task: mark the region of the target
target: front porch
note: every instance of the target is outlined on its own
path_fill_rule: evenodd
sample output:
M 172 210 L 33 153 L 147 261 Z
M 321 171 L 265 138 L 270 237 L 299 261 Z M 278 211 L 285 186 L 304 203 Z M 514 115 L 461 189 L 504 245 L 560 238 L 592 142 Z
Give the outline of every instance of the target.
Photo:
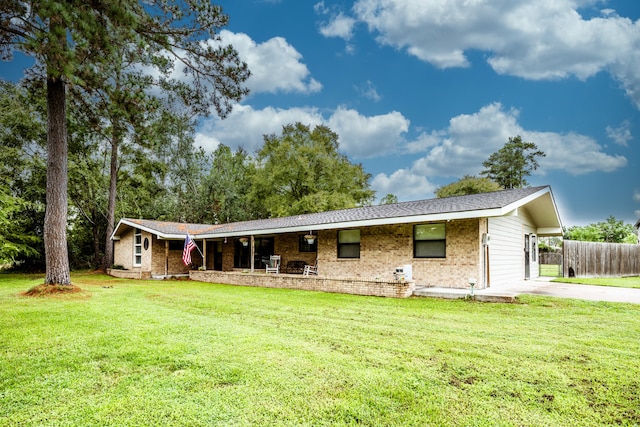
M 399 298 L 407 298 L 413 294 L 415 287 L 415 281 L 400 281 L 370 280 L 358 278 L 331 278 L 320 276 L 306 276 L 298 274 L 267 274 L 263 272 L 252 272 L 234 271 L 228 272 L 208 270 L 192 270 L 189 274 L 191 280 L 213 283 L 233 285 L 276 288 L 290 289 L 372 296 Z

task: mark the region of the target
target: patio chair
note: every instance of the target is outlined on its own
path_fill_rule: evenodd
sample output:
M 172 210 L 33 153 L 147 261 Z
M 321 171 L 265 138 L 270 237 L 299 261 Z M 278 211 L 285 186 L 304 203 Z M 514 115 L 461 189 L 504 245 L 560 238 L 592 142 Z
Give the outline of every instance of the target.
M 318 274 L 317 259 L 314 265 L 305 265 L 304 268 L 303 275 L 305 276 L 314 275 L 318 275 Z
M 274 273 L 278 275 L 280 266 L 281 258 L 279 255 L 273 255 L 269 257 L 269 262 L 266 268 L 266 273 Z

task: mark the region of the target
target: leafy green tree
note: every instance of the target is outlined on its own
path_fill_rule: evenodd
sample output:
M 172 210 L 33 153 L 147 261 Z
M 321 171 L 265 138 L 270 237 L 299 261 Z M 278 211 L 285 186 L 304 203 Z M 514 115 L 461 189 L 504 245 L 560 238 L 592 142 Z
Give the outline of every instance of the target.
M 535 143 L 522 141 L 520 135 L 514 138 L 510 137 L 508 142 L 498 151 L 490 155 L 488 159 L 482 164 L 485 168 L 480 174 L 485 176 L 491 180 L 496 182 L 503 188 L 508 189 L 521 188 L 526 187 L 528 183 L 525 178 L 530 175 L 532 171 L 536 170 L 539 166 L 537 158 L 546 156 L 546 154 L 539 149 Z
M 113 61 L 115 52 L 122 52 L 119 48 L 130 46 L 126 51 L 132 62 L 140 66 L 153 68 L 159 77 L 158 83 L 165 89 L 170 87 L 174 96 L 190 109 L 199 113 L 207 113 L 211 105 L 222 118 L 231 110 L 233 103 L 248 92 L 242 85 L 249 74 L 246 64 L 242 63 L 231 46 L 216 46 L 203 40 L 219 41 L 216 31 L 228 22 L 220 7 L 203 0 L 176 3 L 166 0 L 159 0 L 142 2 L 121 0 L 99 2 L 40 0 L 15 0 L 0 3 L 0 54 L 3 59 L 11 59 L 14 48 L 36 58 L 38 67 L 46 80 L 48 121 L 47 205 L 44 227 L 44 236 L 47 271 L 45 283 L 69 285 L 70 280 L 66 230 L 67 220 L 67 160 L 66 91 L 68 84 L 88 89 L 98 80 L 86 78 L 88 69 L 94 69 L 93 75 L 101 76 L 100 69 Z M 185 79 L 171 79 L 174 61 L 182 67 L 179 71 L 192 80 L 187 84 Z M 103 74 L 105 82 L 111 77 Z
M 604 221 L 583 226 L 574 226 L 564 230 L 564 238 L 568 240 L 590 241 L 595 242 L 622 243 L 629 243 L 633 244 L 637 243 L 637 237 L 633 224 L 625 224 L 623 220 L 617 220 L 615 217 L 611 216 Z
M 36 259 L 42 248 L 42 227 L 37 225 L 42 222 L 43 208 L 43 186 L 42 173 L 44 166 L 38 148 L 46 139 L 46 128 L 33 100 L 29 99 L 28 93 L 20 86 L 0 80 L 0 264 L 8 266 L 31 259 L 30 264 L 39 263 Z
M 250 197 L 259 214 L 263 216 L 276 217 L 346 208 L 370 204 L 375 194 L 370 188 L 369 181 L 370 175 L 364 172 L 361 164 L 351 164 L 345 155 L 339 153 L 338 135 L 325 126 L 320 125 L 311 130 L 309 126 L 298 123 L 283 126 L 282 135 L 264 135 L 264 145 L 257 154 L 255 171 L 253 175 Z
M 382 205 L 390 204 L 394 204 L 398 203 L 398 197 L 395 195 L 391 194 L 387 194 L 386 196 L 381 199 L 379 204 Z
M 438 188 L 435 193 L 438 198 L 467 195 L 498 191 L 503 189 L 499 184 L 486 177 L 480 177 L 465 175 L 464 177 L 457 181 Z
M 200 198 L 205 204 L 199 211 L 207 217 L 201 217 L 203 222 L 210 223 L 224 223 L 248 220 L 255 218 L 254 212 L 247 194 L 251 184 L 250 158 L 245 150 L 240 148 L 233 153 L 229 147 L 220 144 L 213 154 L 212 164 L 209 173 L 202 181 L 199 192 Z

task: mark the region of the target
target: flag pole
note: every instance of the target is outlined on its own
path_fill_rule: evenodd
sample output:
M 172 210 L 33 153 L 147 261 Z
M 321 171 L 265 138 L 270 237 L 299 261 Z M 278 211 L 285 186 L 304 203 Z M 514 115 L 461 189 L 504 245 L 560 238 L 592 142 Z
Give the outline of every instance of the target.
M 193 238 L 187 232 L 187 235 L 189 238 L 194 244 L 201 256 L 204 261 L 205 258 L 202 252 L 197 244 Z

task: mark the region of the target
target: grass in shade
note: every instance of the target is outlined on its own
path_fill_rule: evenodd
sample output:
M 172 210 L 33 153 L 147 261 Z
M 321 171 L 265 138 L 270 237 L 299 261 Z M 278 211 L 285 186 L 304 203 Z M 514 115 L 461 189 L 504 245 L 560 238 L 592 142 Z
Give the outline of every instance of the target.
M 516 304 L 498 304 L 418 298 L 392 299 L 276 289 L 226 286 L 184 281 L 128 281 L 97 274 L 73 274 L 72 280 L 83 292 L 29 298 L 22 293 L 43 282 L 42 276 L 0 275 L 0 426 L 167 426 L 258 425 L 325 426 L 378 425 L 393 426 L 552 426 L 640 425 L 640 305 L 589 302 L 525 296 Z

